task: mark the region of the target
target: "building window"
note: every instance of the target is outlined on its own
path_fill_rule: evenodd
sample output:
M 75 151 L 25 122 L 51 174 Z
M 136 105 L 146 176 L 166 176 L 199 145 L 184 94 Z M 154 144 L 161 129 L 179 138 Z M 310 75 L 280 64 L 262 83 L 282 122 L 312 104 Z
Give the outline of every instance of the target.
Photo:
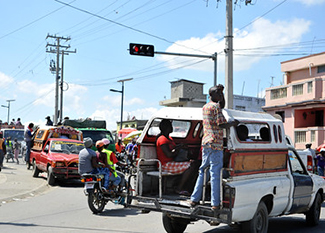
M 315 130 L 312 130 L 311 133 L 311 142 L 315 142 Z
M 246 107 L 245 109 L 245 106 L 240 106 L 236 105 L 235 108 L 235 110 L 245 111 Z
M 282 122 L 285 122 L 285 112 L 283 111 L 276 111 L 275 114 L 277 114 L 281 116 L 282 120 Z
M 303 84 L 298 84 L 300 85 L 293 85 L 292 94 L 294 96 L 298 95 L 302 95 L 303 93 Z
M 307 92 L 310 93 L 313 91 L 313 83 L 312 82 L 308 82 L 307 87 Z
M 306 132 L 304 131 L 295 131 L 295 143 L 305 143 L 306 141 Z
M 287 88 L 281 88 L 277 89 L 271 90 L 271 99 L 275 99 L 286 98 L 287 96 Z
M 321 73 L 325 72 L 325 65 L 321 65 L 323 66 L 318 66 L 317 68 L 317 72 L 320 73 Z

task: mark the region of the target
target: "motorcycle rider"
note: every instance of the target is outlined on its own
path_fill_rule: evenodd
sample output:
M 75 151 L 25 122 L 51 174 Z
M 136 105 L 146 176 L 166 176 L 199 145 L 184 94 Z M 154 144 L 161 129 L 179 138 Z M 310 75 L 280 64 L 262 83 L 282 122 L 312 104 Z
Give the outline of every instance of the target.
M 99 141 L 100 147 L 97 147 L 98 151 L 101 153 L 102 153 L 106 154 L 107 160 L 106 158 L 107 163 L 106 165 L 112 172 L 111 177 L 110 175 L 110 180 L 113 183 L 110 189 L 110 193 L 111 192 L 117 188 L 117 187 L 121 182 L 121 177 L 118 175 L 114 164 L 118 163 L 119 162 L 112 151 L 106 149 L 105 146 L 106 145 L 107 145 L 111 142 L 108 139 Z M 107 142 L 108 144 L 106 144 Z
M 102 141 L 104 144 L 104 149 L 110 154 L 110 158 L 113 163 L 118 165 L 120 167 L 124 167 L 128 165 L 125 163 L 120 162 L 116 157 L 115 153 L 109 150 L 108 149 L 110 142 L 110 140 L 106 138 L 103 138 Z M 119 171 L 116 170 L 114 165 L 114 168 L 117 174 L 121 179 L 121 181 L 119 185 L 119 192 L 125 185 L 125 176 L 123 172 Z
M 84 139 L 84 142 L 85 148 L 80 151 L 79 154 L 79 162 L 78 171 L 80 175 L 85 174 L 83 173 L 99 174 L 103 174 L 104 176 L 104 180 L 110 181 L 109 180 L 109 172 L 105 172 L 102 168 L 102 165 L 98 164 L 97 161 L 97 155 L 95 151 L 91 149 L 93 142 L 91 138 L 88 137 Z M 105 192 L 108 187 L 109 182 L 105 183 L 103 188 Z

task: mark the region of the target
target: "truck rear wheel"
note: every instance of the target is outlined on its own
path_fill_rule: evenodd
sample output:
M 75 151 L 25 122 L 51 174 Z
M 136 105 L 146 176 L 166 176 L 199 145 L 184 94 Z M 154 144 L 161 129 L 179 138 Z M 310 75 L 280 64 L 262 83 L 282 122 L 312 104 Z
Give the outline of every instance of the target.
M 182 219 L 178 218 L 171 218 L 168 214 L 164 213 L 163 213 L 162 217 L 163 225 L 167 233 L 182 233 L 184 232 L 186 228 L 188 223 L 186 221 L 182 221 Z
M 256 211 L 256 212 L 253 217 L 250 221 L 244 222 L 242 224 L 242 232 L 249 233 L 267 233 L 268 229 L 268 222 L 269 224 L 268 215 L 268 211 L 266 206 L 264 202 L 260 202 Z
M 321 211 L 322 199 L 320 193 L 317 193 L 316 197 L 315 198 L 314 202 L 310 209 L 305 215 L 306 215 L 306 219 L 307 225 L 311 226 L 315 226 L 319 224 L 320 215 Z

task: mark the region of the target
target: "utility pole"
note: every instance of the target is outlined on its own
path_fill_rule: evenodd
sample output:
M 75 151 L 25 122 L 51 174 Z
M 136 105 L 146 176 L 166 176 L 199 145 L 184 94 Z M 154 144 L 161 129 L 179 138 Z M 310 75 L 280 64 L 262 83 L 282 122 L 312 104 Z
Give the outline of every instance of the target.
M 56 66 L 55 91 L 55 108 L 54 117 L 53 121 L 55 126 L 58 122 L 58 118 L 60 117 L 60 121 L 62 121 L 63 105 L 63 73 L 64 59 L 64 55 L 69 55 L 69 53 L 76 53 L 76 48 L 74 51 L 70 51 L 66 50 L 69 49 L 70 45 L 66 46 L 60 45 L 60 41 L 63 40 L 68 41 L 72 38 L 68 37 L 61 37 L 54 35 L 49 35 L 49 33 L 45 39 L 52 38 L 56 40 L 56 44 L 51 44 L 47 43 L 46 47 L 50 47 L 50 49 L 47 48 L 46 52 L 51 53 L 55 53 L 57 57 L 56 58 Z M 58 106 L 59 98 L 59 80 L 61 77 L 61 81 L 60 86 L 61 86 L 60 111 Z M 62 61 L 61 68 L 60 70 L 59 63 L 60 54 L 62 54 Z M 58 115 L 60 112 L 60 116 Z
M 225 90 L 226 108 L 231 109 L 233 108 L 233 29 L 232 4 L 232 0 L 226 0 L 226 25 L 225 46 Z
M 124 94 L 124 82 L 133 80 L 133 78 L 129 78 L 127 79 L 119 80 L 116 82 L 121 82 L 122 84 L 122 90 L 110 89 L 110 91 L 115 92 L 121 93 L 121 111 L 120 126 L 120 130 L 122 130 L 123 120 L 123 110 Z
M 8 109 L 7 123 L 9 124 L 10 123 L 9 119 L 10 121 L 10 102 L 16 101 L 13 99 L 11 100 L 5 100 L 9 103 L 8 104 L 7 106 L 3 105 L 0 106 L 3 107 L 4 107 Z

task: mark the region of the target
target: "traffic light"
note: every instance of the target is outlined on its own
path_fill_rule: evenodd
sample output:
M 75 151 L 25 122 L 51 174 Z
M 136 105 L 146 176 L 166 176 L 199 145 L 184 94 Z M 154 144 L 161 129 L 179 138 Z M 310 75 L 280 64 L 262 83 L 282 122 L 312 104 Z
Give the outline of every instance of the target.
M 129 46 L 129 50 L 131 55 L 148 56 L 154 57 L 154 46 L 152 45 L 138 44 L 130 43 Z

